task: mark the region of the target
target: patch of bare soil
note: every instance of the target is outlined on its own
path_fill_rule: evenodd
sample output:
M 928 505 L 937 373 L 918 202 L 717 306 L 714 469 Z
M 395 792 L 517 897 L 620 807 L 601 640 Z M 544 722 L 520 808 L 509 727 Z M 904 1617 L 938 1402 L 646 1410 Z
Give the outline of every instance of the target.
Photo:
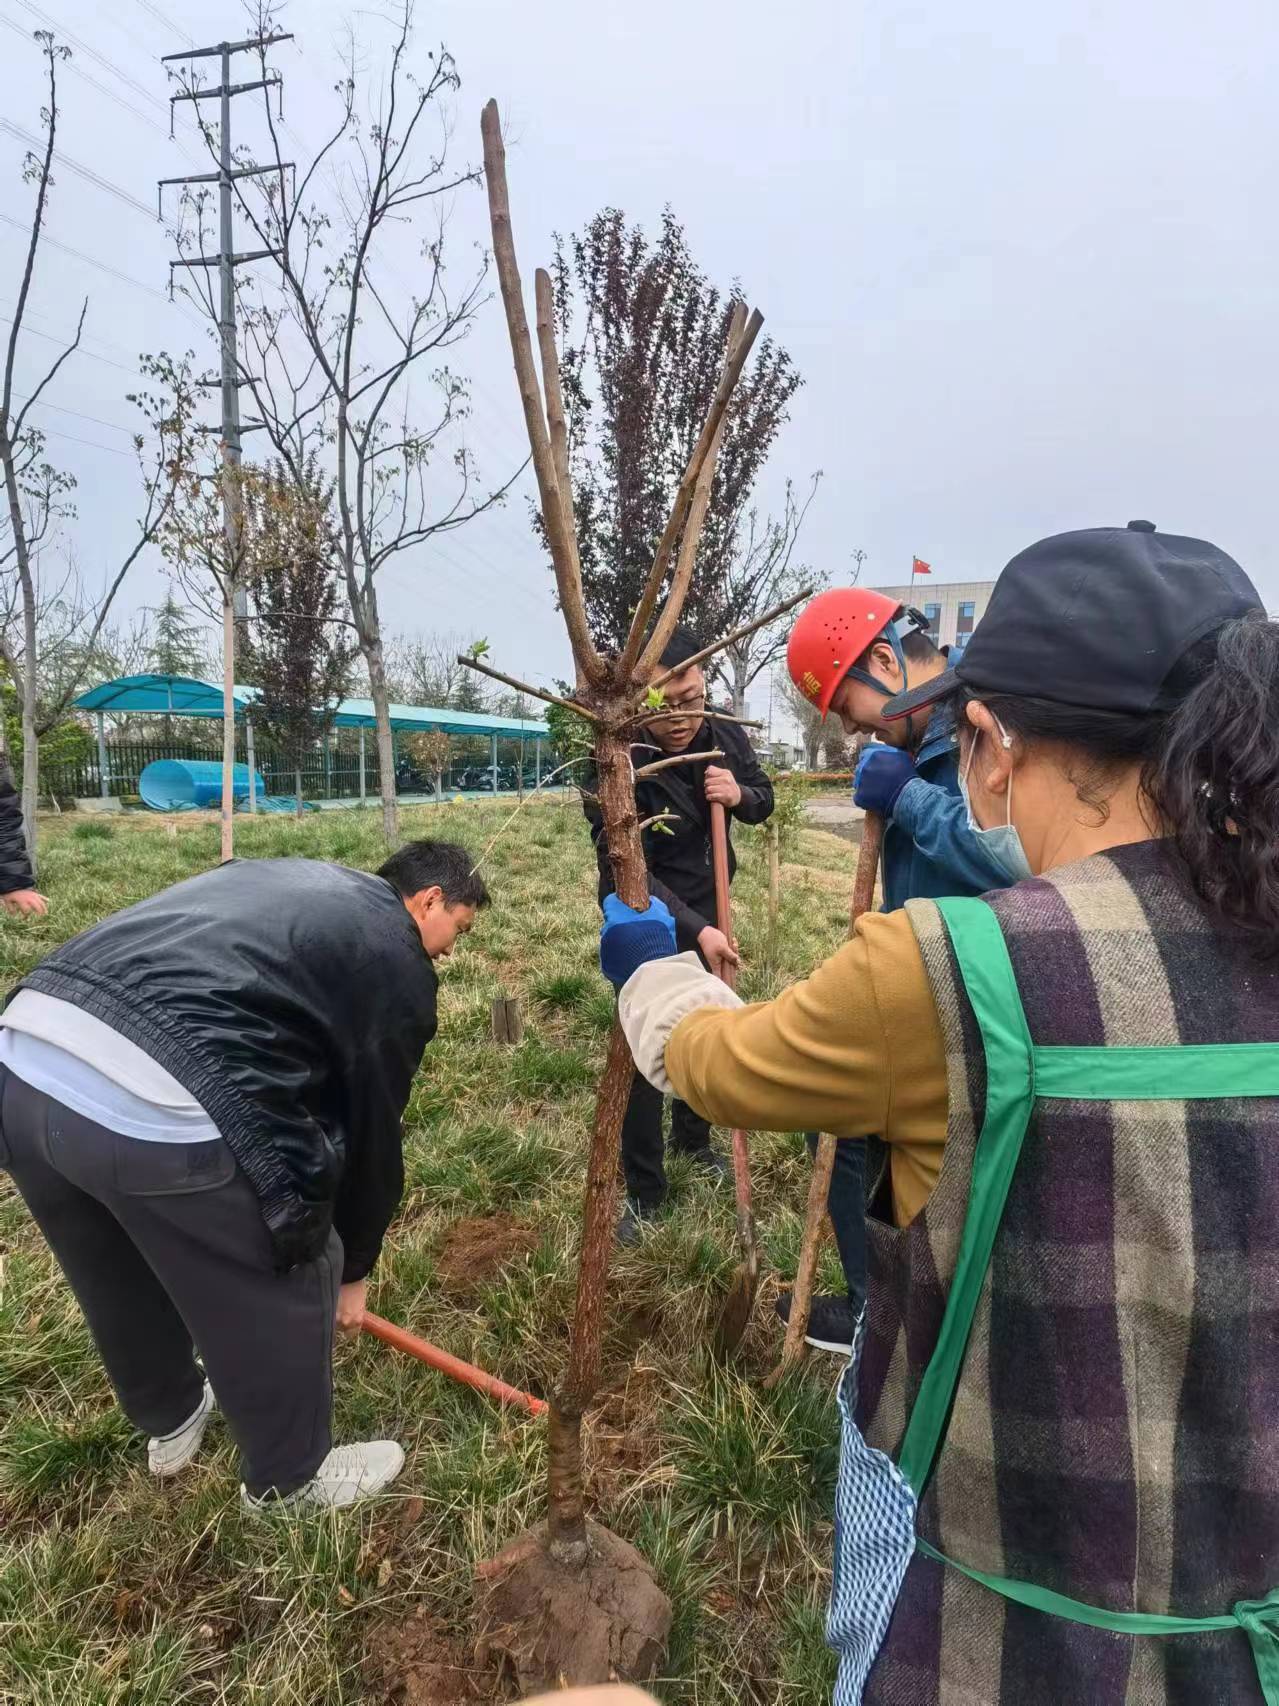
M 585 1431 L 588 1484 L 597 1504 L 606 1504 L 611 1496 L 656 1471 L 662 1456 L 661 1430 L 655 1423 L 660 1401 L 661 1378 L 656 1370 L 638 1366 L 607 1392 L 588 1417 Z
M 537 1246 L 539 1239 L 535 1229 L 518 1221 L 508 1213 L 501 1212 L 490 1215 L 469 1217 L 454 1224 L 446 1235 L 437 1259 L 436 1270 L 442 1289 L 457 1300 L 473 1298 L 482 1285 L 508 1267 L 523 1259 Z
M 376 1626 L 367 1639 L 364 1673 L 370 1688 L 370 1698 L 383 1706 L 459 1706 L 465 1702 L 491 1702 L 500 1698 L 493 1672 L 476 1664 L 469 1643 L 421 1607 L 411 1617 L 398 1623 L 386 1621 Z

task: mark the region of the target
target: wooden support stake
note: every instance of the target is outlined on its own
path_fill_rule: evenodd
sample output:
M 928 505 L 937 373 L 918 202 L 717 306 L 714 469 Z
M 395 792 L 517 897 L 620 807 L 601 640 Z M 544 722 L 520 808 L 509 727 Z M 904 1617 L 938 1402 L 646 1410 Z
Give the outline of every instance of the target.
M 509 997 L 504 992 L 492 1002 L 492 1029 L 494 1041 L 502 1045 L 515 1046 L 523 1040 L 524 1028 L 521 1005 L 518 998 Z

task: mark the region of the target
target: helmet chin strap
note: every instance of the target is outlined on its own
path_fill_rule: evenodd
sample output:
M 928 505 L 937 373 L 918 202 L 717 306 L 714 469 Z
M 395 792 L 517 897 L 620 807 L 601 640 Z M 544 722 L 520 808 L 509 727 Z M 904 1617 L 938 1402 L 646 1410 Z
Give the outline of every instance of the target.
M 875 644 L 882 640 L 889 644 L 899 665 L 902 679 L 900 688 L 889 688 L 867 671 L 854 664 L 846 671 L 846 679 L 852 679 L 868 686 L 887 699 L 909 690 L 907 665 L 902 643 L 902 635 L 915 631 L 915 625 L 907 617 L 901 616 L 876 636 Z

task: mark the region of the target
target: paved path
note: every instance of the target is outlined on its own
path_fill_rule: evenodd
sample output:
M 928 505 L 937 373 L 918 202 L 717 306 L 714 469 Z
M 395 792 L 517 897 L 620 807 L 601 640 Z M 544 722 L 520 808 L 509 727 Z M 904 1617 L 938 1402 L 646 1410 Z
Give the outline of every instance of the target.
M 805 816 L 815 827 L 838 832 L 862 821 L 863 811 L 852 804 L 851 798 L 831 798 L 814 799 L 805 805 Z

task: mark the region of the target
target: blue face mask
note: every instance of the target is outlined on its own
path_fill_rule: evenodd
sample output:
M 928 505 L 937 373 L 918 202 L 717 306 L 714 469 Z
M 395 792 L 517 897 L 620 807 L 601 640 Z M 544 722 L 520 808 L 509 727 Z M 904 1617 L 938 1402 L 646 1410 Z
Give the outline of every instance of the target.
M 1018 831 L 1011 819 L 1012 779 L 1010 774 L 1007 797 L 1007 820 L 1005 825 L 982 829 L 975 819 L 968 790 L 968 774 L 972 764 L 979 737 L 973 737 L 959 780 L 960 791 L 966 807 L 968 828 L 992 863 L 1004 871 L 1010 883 L 1017 883 L 1034 876 Z M 996 717 L 995 721 L 1004 750 L 1011 748 L 1011 739 Z

